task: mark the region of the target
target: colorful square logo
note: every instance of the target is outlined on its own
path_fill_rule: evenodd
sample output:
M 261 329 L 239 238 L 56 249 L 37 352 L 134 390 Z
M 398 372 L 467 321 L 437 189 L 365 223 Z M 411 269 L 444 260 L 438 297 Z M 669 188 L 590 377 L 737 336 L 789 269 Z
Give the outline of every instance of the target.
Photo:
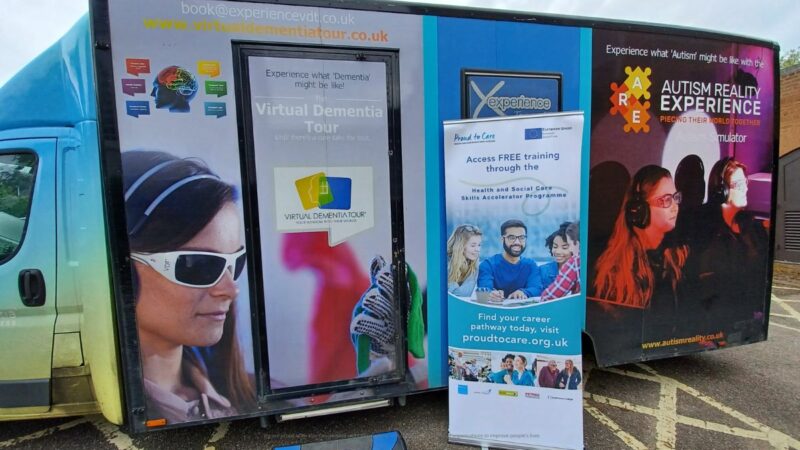
M 351 201 L 352 181 L 350 178 L 336 177 L 327 177 L 327 186 L 331 196 L 331 201 L 324 204 L 320 204 L 320 208 L 323 209 L 350 210 L 351 206 Z
M 321 172 L 296 180 L 295 184 L 297 192 L 304 210 L 309 210 L 324 204 L 330 203 L 333 199 L 329 189 L 326 177 L 324 172 Z
M 458 385 L 457 390 L 459 395 L 468 395 L 468 386 L 466 385 Z
M 349 210 L 351 207 L 352 178 L 336 177 L 327 177 L 323 171 L 309 176 L 296 180 L 295 184 L 298 195 L 304 210 L 314 209 L 312 208 L 343 210 Z

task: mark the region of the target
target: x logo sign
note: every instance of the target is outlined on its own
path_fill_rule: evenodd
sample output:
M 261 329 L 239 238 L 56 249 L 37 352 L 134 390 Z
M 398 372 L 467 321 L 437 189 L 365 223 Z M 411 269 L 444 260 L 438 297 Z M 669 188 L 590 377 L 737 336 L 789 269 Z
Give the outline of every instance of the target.
M 499 81 L 485 96 L 480 89 L 474 81 L 470 81 L 470 85 L 475 94 L 482 100 L 476 107 L 473 114 L 472 118 L 477 118 L 479 114 L 483 107 L 487 105 L 488 100 L 498 91 L 505 85 L 505 81 Z M 499 116 L 506 116 L 498 107 L 489 105 L 490 108 Z

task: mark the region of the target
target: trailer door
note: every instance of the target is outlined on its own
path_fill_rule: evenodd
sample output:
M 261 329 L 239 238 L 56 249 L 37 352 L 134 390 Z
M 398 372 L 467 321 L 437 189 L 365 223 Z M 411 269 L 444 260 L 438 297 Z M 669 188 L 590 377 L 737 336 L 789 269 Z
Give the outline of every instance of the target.
M 56 312 L 55 221 L 55 161 L 56 139 L 18 139 L 0 141 L 0 361 L 4 362 L 0 369 L 0 408 L 26 408 L 25 413 L 46 412 L 50 404 L 51 359 Z
M 401 304 L 406 306 L 405 271 L 388 269 L 402 267 L 402 188 L 399 140 L 399 84 L 396 51 L 365 49 L 239 44 L 236 53 L 241 87 L 238 97 L 245 166 L 245 204 L 249 206 L 252 247 L 256 249 L 256 298 L 262 299 L 266 340 L 264 349 L 270 392 L 309 394 L 345 387 L 351 389 L 396 383 L 404 379 L 405 363 Z M 383 265 L 393 275 L 395 292 L 392 302 L 376 306 L 361 296 L 380 278 L 378 267 Z M 350 327 L 355 317 L 366 310 L 374 338 L 366 339 Z

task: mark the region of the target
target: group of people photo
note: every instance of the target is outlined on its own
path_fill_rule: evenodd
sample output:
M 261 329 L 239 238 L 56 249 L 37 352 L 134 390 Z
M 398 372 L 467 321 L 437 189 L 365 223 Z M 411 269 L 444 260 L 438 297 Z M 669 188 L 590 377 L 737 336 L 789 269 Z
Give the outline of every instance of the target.
M 732 339 L 749 339 L 760 333 L 763 316 L 768 250 L 768 221 L 747 209 L 749 179 L 746 165 L 729 156 L 715 162 L 706 182 L 701 158 L 691 155 L 679 163 L 674 179 L 670 171 L 657 165 L 646 165 L 637 170 L 628 185 L 608 239 L 598 256 L 590 254 L 589 299 L 600 303 L 605 315 L 587 314 L 587 329 L 595 337 L 618 335 L 625 328 L 634 328 L 632 339 L 647 342 L 721 332 Z M 625 313 L 615 311 L 619 305 L 640 310 L 644 326 L 627 326 L 607 320 L 624 317 Z M 699 345 L 725 345 L 725 339 L 718 342 L 700 342 Z
M 541 301 L 552 300 L 579 293 L 581 289 L 580 278 L 579 222 L 564 222 L 555 230 L 548 234 L 542 243 L 548 250 L 553 259 L 540 265 L 532 258 L 523 256 L 530 243 L 527 224 L 517 219 L 508 219 L 499 226 L 499 236 L 492 238 L 500 241 L 503 252 L 482 258 L 481 249 L 485 234 L 477 225 L 462 224 L 455 227 L 447 241 L 448 275 L 448 293 L 458 297 L 498 303 L 506 299 Z
M 581 370 L 574 363 L 572 359 L 567 359 L 557 362 L 557 358 L 550 356 L 538 357 L 532 355 L 478 351 L 458 350 L 451 348 L 448 357 L 451 378 L 457 380 L 560 389 L 577 390 L 582 382 Z

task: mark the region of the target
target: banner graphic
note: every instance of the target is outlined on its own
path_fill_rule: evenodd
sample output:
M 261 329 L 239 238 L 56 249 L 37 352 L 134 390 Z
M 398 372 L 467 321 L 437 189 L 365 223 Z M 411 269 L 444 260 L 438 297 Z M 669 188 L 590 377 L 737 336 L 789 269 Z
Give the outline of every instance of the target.
M 450 441 L 510 448 L 533 447 L 582 448 L 581 316 L 584 305 L 580 269 L 580 231 L 582 113 L 560 113 L 502 119 L 445 121 L 444 139 L 447 228 L 448 347 L 450 416 Z M 500 416 L 504 420 L 485 420 Z
M 774 51 L 756 46 L 651 34 L 595 31 L 593 49 L 590 224 L 587 332 L 598 345 L 597 359 L 600 365 L 651 359 L 763 340 L 767 322 L 769 222 L 774 135 Z

